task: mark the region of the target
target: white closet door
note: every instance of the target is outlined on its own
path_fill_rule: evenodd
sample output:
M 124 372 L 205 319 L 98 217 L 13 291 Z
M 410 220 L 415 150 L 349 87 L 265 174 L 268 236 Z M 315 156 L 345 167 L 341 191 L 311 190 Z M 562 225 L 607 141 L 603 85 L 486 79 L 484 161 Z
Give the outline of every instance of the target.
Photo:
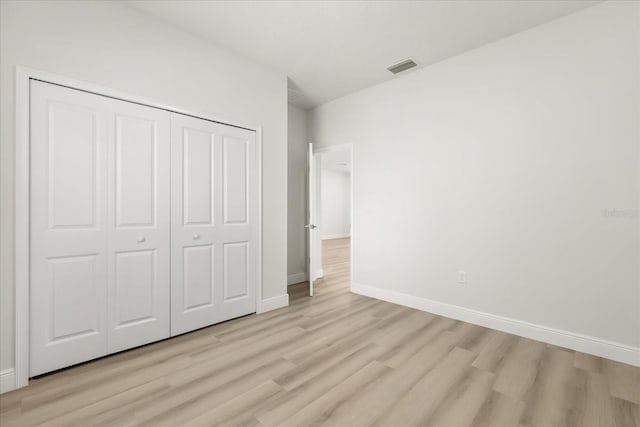
M 169 174 L 170 136 L 168 112 L 33 80 L 31 84 L 31 266 L 30 294 L 31 302 L 31 376 L 36 375 L 169 336 L 170 260 L 170 181 Z
M 172 301 L 171 334 L 175 335 L 236 317 L 255 312 L 255 294 L 257 279 L 257 197 L 258 185 L 255 132 L 177 114 L 171 114 L 172 138 L 171 142 L 172 158 L 171 178 L 172 194 L 172 272 L 171 285 Z
M 108 141 L 112 138 L 112 119 L 108 99 L 44 83 L 33 81 L 31 85 L 31 249 L 30 306 L 31 320 L 31 376 L 36 375 L 104 355 L 107 351 L 107 255 L 106 250 L 107 206 L 106 202 L 107 182 L 106 158 Z
M 108 226 L 108 298 L 109 352 L 114 352 L 166 338 L 170 336 L 170 112 L 126 102 L 113 100 L 114 122 L 114 142 L 109 148 Z

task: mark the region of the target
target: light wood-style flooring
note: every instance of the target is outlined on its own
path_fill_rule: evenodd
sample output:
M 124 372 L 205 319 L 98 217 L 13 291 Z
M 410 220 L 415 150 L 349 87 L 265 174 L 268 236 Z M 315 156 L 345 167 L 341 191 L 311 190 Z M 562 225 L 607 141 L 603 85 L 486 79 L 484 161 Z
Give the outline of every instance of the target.
M 350 293 L 348 288 L 349 266 L 349 240 L 343 239 L 324 242 L 324 279 L 317 281 L 315 298 L 307 297 L 307 284 L 290 286 L 291 306 L 257 316 L 248 316 L 168 340 L 80 365 L 33 380 L 30 386 L 0 396 L 0 424 L 4 427 L 23 425 L 197 426 L 218 425 L 241 426 L 361 426 L 368 425 L 391 426 L 640 426 L 640 369 L 626 365 Z

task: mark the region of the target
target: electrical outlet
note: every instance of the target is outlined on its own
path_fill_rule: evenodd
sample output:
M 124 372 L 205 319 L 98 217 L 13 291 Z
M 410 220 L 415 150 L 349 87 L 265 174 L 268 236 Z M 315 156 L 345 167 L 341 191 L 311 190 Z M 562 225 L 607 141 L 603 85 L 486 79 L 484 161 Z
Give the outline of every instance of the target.
M 457 282 L 460 284 L 466 284 L 467 282 L 467 275 L 466 271 L 461 271 L 458 271 L 458 278 Z

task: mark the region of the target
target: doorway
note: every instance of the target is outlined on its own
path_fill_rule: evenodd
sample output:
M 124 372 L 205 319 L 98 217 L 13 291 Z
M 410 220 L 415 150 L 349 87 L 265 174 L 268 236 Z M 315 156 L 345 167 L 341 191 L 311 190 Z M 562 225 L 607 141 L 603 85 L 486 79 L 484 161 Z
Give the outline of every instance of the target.
M 347 275 L 340 283 L 351 283 L 351 269 L 350 262 L 353 252 L 351 242 L 353 231 L 353 173 L 352 148 L 351 144 L 317 148 L 309 143 L 308 180 L 308 215 L 307 230 L 309 267 L 308 268 L 309 280 L 308 287 L 310 296 L 333 279 L 333 274 Z

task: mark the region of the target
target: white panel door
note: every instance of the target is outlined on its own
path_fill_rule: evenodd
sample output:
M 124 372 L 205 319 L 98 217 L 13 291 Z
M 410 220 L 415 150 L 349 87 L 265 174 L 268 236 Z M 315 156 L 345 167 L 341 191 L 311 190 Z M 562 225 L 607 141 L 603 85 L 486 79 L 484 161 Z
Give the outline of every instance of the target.
M 175 335 L 236 317 L 255 312 L 255 295 L 257 279 L 257 197 L 258 185 L 255 132 L 172 113 L 171 118 L 172 136 L 171 140 L 172 160 L 171 175 L 172 199 L 171 320 L 171 334 Z
M 169 337 L 170 331 L 170 118 L 170 112 L 121 101 L 113 100 L 114 124 L 114 140 L 109 147 L 108 176 L 108 224 L 109 248 L 108 255 L 108 302 L 109 352 L 114 352 Z
M 31 323 L 31 376 L 37 375 L 169 336 L 170 328 L 170 156 L 170 113 L 165 111 L 37 81 L 31 81 L 31 249 L 30 311 Z
M 106 159 L 108 142 L 112 136 L 113 122 L 108 99 L 44 83 L 33 81 L 31 85 L 31 245 L 30 333 L 31 376 L 36 375 L 104 355 L 107 351 L 107 256 L 106 236 L 108 226 L 106 201 L 107 181 Z
M 305 226 L 307 230 L 307 246 L 308 260 L 307 267 L 309 278 L 309 295 L 314 297 L 314 282 L 316 278 L 316 271 L 318 270 L 317 259 L 321 256 L 320 245 L 318 244 L 319 238 L 318 228 L 316 224 L 317 220 L 317 210 L 319 193 L 317 190 L 317 158 L 314 154 L 313 143 L 308 143 L 307 158 L 307 172 L 306 176 L 307 182 L 307 223 Z

